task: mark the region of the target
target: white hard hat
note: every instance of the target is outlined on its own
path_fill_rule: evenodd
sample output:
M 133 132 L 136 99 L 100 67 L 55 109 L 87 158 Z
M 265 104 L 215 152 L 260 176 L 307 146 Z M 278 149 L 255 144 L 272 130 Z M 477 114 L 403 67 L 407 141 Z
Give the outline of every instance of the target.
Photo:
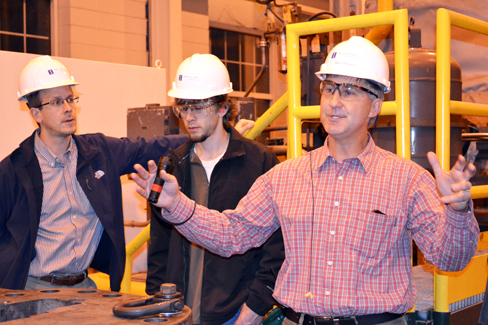
M 228 71 L 225 66 L 219 58 L 211 54 L 194 54 L 182 62 L 178 68 L 172 90 L 168 90 L 168 96 L 183 99 L 204 99 L 219 95 L 227 94 L 233 91 Z
M 67 69 L 63 64 L 49 56 L 42 56 L 34 59 L 27 63 L 27 64 L 21 71 L 18 82 L 18 101 L 26 101 L 26 96 L 36 91 L 68 85 L 73 87 L 78 84 L 71 75 Z
M 369 80 L 384 86 L 384 93 L 390 92 L 389 69 L 387 59 L 382 51 L 370 41 L 362 37 L 354 36 L 349 39 L 339 44 L 332 49 L 326 58 L 325 63 L 321 65 L 320 71 L 315 73 L 322 81 L 327 74 L 335 75 L 340 75 Z

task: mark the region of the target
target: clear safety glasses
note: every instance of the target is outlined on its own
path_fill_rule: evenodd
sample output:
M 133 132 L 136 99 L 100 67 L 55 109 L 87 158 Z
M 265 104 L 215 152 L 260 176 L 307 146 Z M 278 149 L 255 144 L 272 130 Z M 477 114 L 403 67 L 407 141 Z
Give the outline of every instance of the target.
M 323 97 L 328 98 L 332 97 L 337 89 L 341 98 L 346 101 L 355 101 L 360 100 L 363 96 L 365 92 L 374 96 L 377 98 L 379 96 L 367 88 L 347 83 L 336 83 L 330 80 L 323 80 L 320 85 L 320 90 Z
M 216 103 L 212 101 L 208 102 L 200 102 L 192 104 L 173 104 L 173 110 L 176 116 L 181 119 L 185 119 L 189 113 L 193 118 L 201 118 L 213 113 L 213 109 L 212 108 Z

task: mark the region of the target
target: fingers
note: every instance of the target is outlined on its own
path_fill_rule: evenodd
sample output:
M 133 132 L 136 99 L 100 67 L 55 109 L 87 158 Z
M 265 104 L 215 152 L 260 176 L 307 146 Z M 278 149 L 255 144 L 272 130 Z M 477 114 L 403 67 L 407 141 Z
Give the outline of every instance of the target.
M 435 153 L 431 152 L 428 152 L 427 155 L 428 160 L 433 170 L 434 174 L 435 177 L 437 178 L 441 175 L 442 171 L 439 160 Z
M 468 180 L 472 178 L 472 177 L 476 175 L 476 168 L 473 163 L 472 165 L 470 162 L 467 167 L 465 173 Z
M 131 175 L 134 179 L 134 177 L 138 177 L 145 180 L 149 178 L 150 176 L 150 175 L 146 169 L 139 164 L 135 164 L 134 167 L 135 171 L 136 169 L 137 175 L 136 173 L 132 173 Z
M 463 182 L 456 183 L 451 186 L 451 190 L 454 192 L 470 192 L 470 190 L 472 186 L 471 182 L 467 181 Z
M 251 120 L 250 120 L 243 119 L 239 120 L 235 126 L 236 130 L 241 134 L 242 134 L 253 127 L 255 123 L 255 122 Z
M 148 162 L 149 173 L 141 164 L 135 164 L 134 167 L 137 173 L 131 173 L 131 177 L 138 186 L 136 190 L 140 195 L 146 198 L 149 196 L 150 188 L 154 179 L 155 175 L 157 171 L 157 166 L 153 160 Z

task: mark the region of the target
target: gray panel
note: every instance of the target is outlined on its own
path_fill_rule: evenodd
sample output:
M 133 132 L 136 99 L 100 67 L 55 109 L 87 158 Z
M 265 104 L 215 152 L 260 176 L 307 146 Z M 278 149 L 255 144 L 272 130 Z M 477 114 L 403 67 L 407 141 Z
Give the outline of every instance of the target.
M 138 137 L 143 137 L 147 139 L 162 135 L 173 134 L 179 134 L 178 124 L 178 120 L 174 114 L 171 106 L 161 106 L 157 105 L 147 105 L 146 107 L 136 108 L 129 108 L 127 115 L 127 137 L 134 140 Z

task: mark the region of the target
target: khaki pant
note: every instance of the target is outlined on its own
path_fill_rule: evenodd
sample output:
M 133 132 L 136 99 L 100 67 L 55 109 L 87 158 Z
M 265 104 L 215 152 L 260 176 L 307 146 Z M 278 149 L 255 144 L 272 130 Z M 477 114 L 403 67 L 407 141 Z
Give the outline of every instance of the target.
M 88 277 L 87 277 L 81 282 L 75 285 L 71 286 L 56 285 L 39 279 L 34 277 L 28 276 L 28 278 L 26 284 L 25 290 L 40 289 L 50 289 L 73 288 L 80 288 L 93 289 L 97 289 L 97 287 L 94 281 Z

